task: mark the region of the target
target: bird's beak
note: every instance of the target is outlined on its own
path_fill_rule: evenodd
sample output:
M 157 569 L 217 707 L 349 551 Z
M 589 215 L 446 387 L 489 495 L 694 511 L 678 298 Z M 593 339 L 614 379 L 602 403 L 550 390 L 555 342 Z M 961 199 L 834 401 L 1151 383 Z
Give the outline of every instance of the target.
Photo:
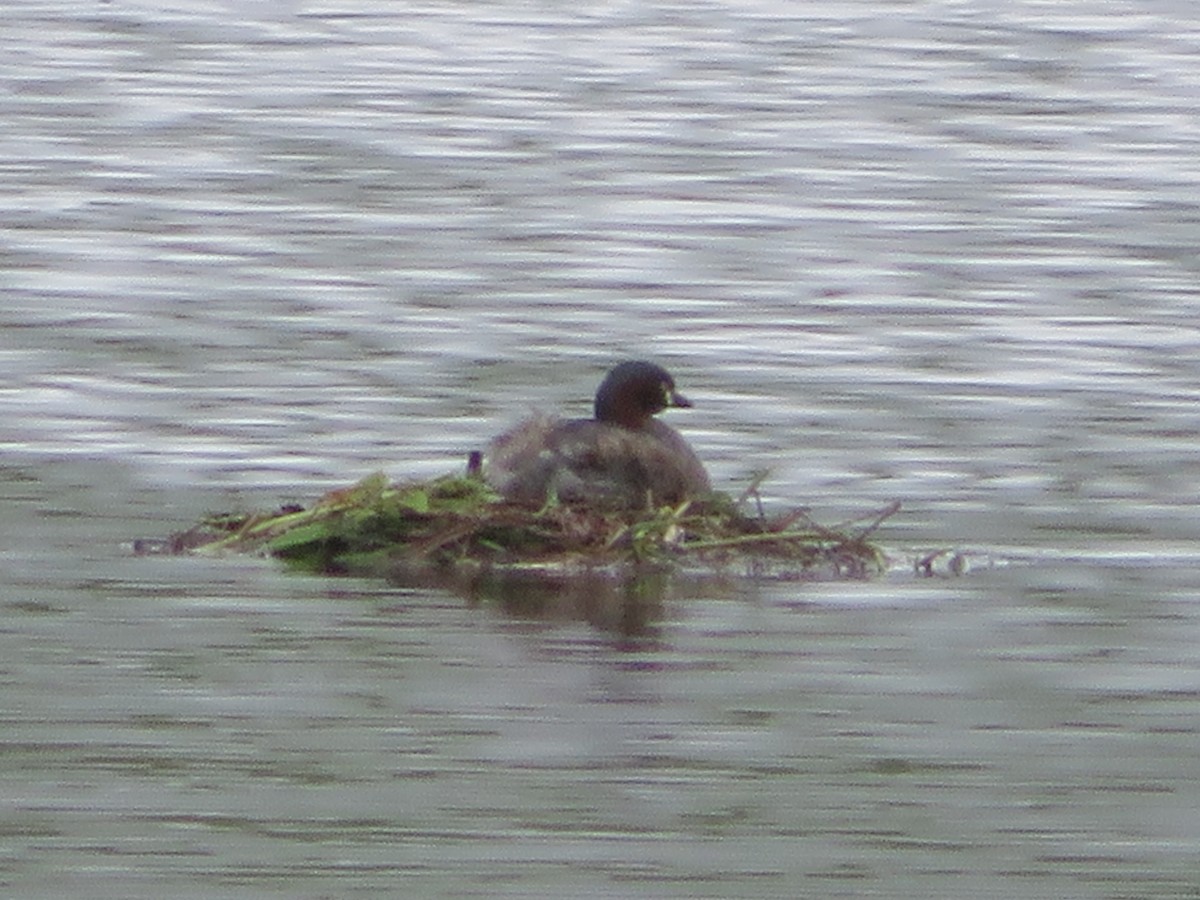
M 692 402 L 685 396 L 673 390 L 667 392 L 668 400 L 670 401 L 668 405 L 673 407 L 690 408 L 693 406 Z

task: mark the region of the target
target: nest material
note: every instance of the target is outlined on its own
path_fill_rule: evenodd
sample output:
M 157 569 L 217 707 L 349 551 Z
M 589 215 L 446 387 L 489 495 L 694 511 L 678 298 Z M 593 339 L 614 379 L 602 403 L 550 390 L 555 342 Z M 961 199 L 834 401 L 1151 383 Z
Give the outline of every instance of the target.
M 806 577 L 867 577 L 884 571 L 885 555 L 867 539 L 899 507 L 896 503 L 867 517 L 830 528 L 818 525 L 801 509 L 774 518 L 742 512 L 749 498 L 757 499 L 757 482 L 736 501 L 721 493 L 675 506 L 636 512 L 594 509 L 584 505 L 550 502 L 538 509 L 503 501 L 478 477 L 445 477 L 426 482 L 392 483 L 380 472 L 351 487 L 326 494 L 309 508 L 287 507 L 272 513 L 210 516 L 193 528 L 172 536 L 158 552 L 258 552 L 277 557 L 302 570 L 328 574 L 386 575 L 490 570 L 561 573 L 655 563 L 713 572 L 741 564 L 749 573 L 789 574 Z

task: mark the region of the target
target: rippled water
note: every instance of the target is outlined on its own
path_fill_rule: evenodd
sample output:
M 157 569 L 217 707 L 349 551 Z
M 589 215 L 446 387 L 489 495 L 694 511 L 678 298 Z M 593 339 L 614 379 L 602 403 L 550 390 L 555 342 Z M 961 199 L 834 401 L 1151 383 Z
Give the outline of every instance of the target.
M 1082 897 L 1200 897 L 1200 686 L 1196 503 L 1200 328 L 1194 315 L 1200 240 L 1200 15 L 1187 3 L 1014 2 L 606 3 L 578 9 L 546 3 L 162 3 L 10 2 L 0 36 L 0 694 L 0 885 L 7 896 Z M 131 559 L 126 542 L 188 525 L 201 511 L 309 498 L 380 468 L 396 476 L 440 474 L 534 404 L 583 411 L 602 370 L 627 355 L 666 363 L 698 408 L 669 415 L 731 490 L 768 467 L 767 499 L 832 521 L 900 499 L 905 507 L 879 534 L 901 561 L 929 547 L 962 547 L 999 564 L 963 578 L 840 584 L 676 583 L 658 600 L 583 590 L 558 602 L 476 603 L 437 591 L 290 576 L 259 560 Z

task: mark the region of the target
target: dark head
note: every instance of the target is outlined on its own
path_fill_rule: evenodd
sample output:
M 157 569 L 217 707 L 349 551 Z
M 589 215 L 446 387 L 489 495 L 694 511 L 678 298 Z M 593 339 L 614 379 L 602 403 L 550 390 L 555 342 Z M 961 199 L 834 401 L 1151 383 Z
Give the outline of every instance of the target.
M 644 361 L 631 361 L 619 364 L 610 371 L 599 387 L 595 399 L 594 414 L 596 420 L 618 424 L 631 429 L 640 429 L 654 415 L 669 407 L 692 407 L 691 402 L 675 391 L 674 379 L 660 366 Z

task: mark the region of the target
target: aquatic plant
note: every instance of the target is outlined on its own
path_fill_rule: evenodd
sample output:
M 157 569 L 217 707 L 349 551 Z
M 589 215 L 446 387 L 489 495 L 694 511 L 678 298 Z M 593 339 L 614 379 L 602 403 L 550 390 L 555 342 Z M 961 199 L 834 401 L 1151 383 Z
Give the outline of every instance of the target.
M 306 572 L 413 578 L 427 576 L 477 577 L 480 573 L 544 573 L 558 577 L 572 572 L 657 567 L 697 572 L 739 572 L 780 577 L 864 578 L 882 573 L 888 561 L 869 539 L 880 524 L 900 507 L 897 503 L 859 519 L 828 528 L 813 521 L 805 508 L 767 517 L 758 496 L 759 478 L 737 499 L 718 493 L 676 505 L 635 511 L 602 509 L 551 500 L 537 509 L 504 501 L 478 476 L 448 476 L 422 482 L 393 482 L 379 472 L 350 487 L 329 492 L 307 508 L 292 506 L 269 512 L 212 515 L 166 541 L 156 552 L 263 553 Z

